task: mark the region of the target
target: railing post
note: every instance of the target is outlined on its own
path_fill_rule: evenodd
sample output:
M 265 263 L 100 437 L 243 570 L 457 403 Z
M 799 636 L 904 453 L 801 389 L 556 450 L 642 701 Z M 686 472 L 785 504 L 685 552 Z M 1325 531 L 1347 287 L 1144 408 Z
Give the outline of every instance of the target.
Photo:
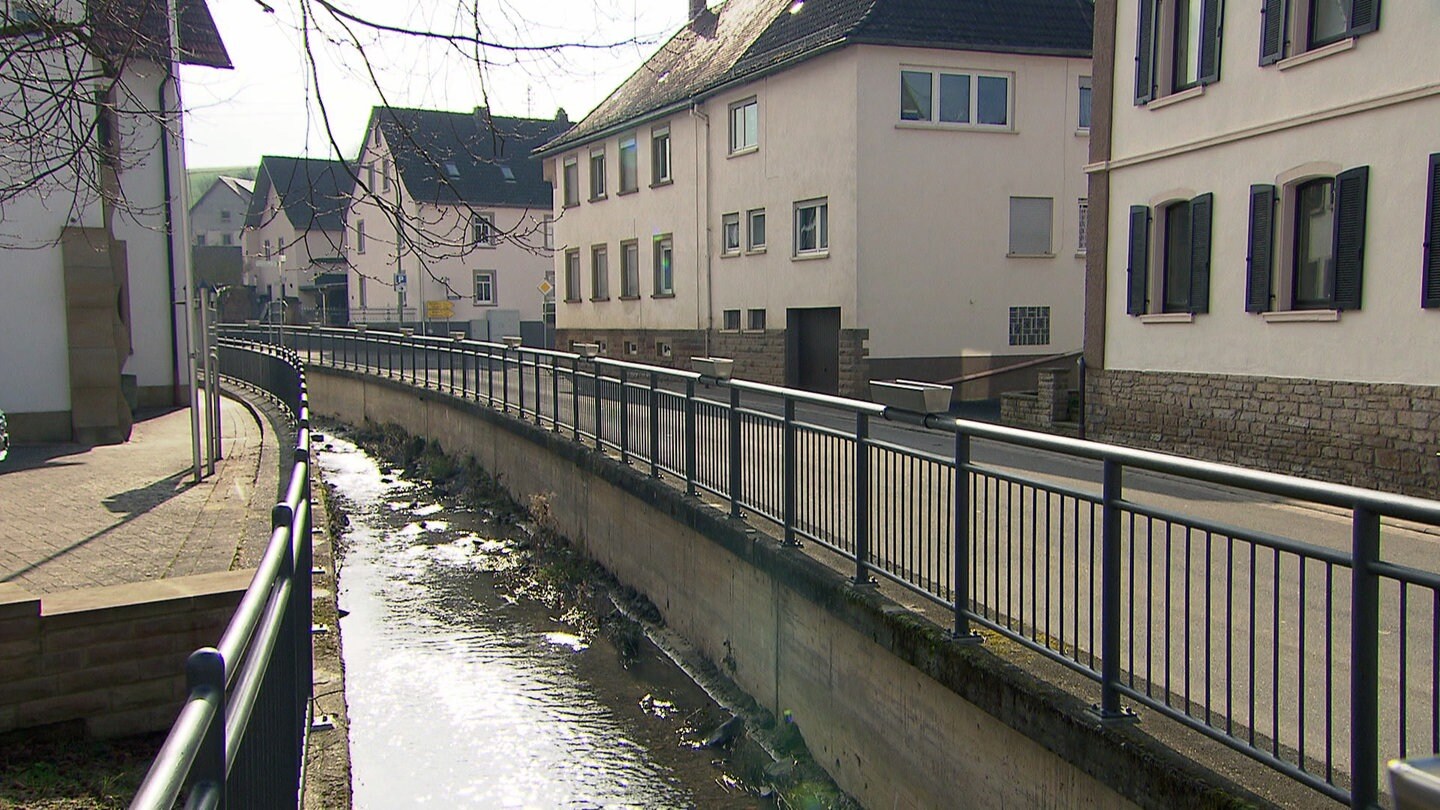
M 627 385 L 628 375 L 625 368 L 621 367 L 619 373 L 619 428 L 620 460 L 622 464 L 629 464 L 629 431 L 628 408 L 628 396 Z
M 550 355 L 550 366 L 552 389 L 552 430 L 558 433 L 561 429 L 561 423 L 559 415 L 560 406 L 559 401 L 559 358 L 554 355 Z
M 784 537 L 783 544 L 789 546 L 797 546 L 795 527 L 796 517 L 797 485 L 797 439 L 795 431 L 795 417 L 796 407 L 795 400 L 787 396 L 784 400 L 783 437 L 783 512 L 782 516 Z
M 537 353 L 533 356 L 534 372 L 534 385 L 533 387 L 535 403 L 534 408 L 535 424 L 539 426 L 542 420 L 541 385 L 541 356 Z
M 502 412 L 508 414 L 509 401 L 508 370 L 508 348 L 501 348 Z
M 685 454 L 686 492 L 687 496 L 697 496 L 697 432 L 696 415 L 695 382 L 694 378 L 687 378 L 686 383 L 685 415 Z
M 525 418 L 524 405 L 524 396 L 525 392 L 524 357 L 523 350 L 517 348 L 516 352 L 517 358 L 517 417 L 523 422 Z
M 730 432 L 729 461 L 729 486 L 731 498 L 730 518 L 742 520 L 743 486 L 742 456 L 743 452 L 742 437 L 742 423 L 740 411 L 741 396 L 740 389 L 732 385 L 730 391 L 729 428 Z
M 651 370 L 650 375 L 649 406 L 650 458 L 650 473 L 652 477 L 660 478 L 660 443 L 659 396 L 658 373 Z
M 580 424 L 580 406 L 579 373 L 580 362 L 578 356 L 572 359 L 571 379 L 572 421 L 573 440 L 579 444 L 581 435 Z
M 971 460 L 971 436 L 962 432 L 957 432 L 955 438 L 954 467 L 954 497 L 952 566 L 954 579 L 953 589 L 954 601 L 954 636 L 957 641 L 977 643 L 983 638 L 972 630 L 970 624 L 970 561 L 972 537 L 970 531 L 970 512 L 969 467 Z
M 869 415 L 862 412 L 856 414 L 856 429 L 854 453 L 854 487 L 853 491 L 855 527 L 855 569 L 854 584 L 865 585 L 872 583 L 867 571 L 867 561 L 870 555 L 869 545 L 870 511 L 869 430 Z
M 487 383 L 487 397 L 486 401 L 487 407 L 493 407 L 495 401 L 494 394 L 494 383 L 493 348 L 486 345 L 483 349 L 485 353 L 485 363 Z
M 1101 557 L 1102 569 L 1101 622 L 1102 692 L 1098 715 L 1103 722 L 1116 722 L 1134 717 L 1123 710 L 1120 701 L 1121 597 L 1121 571 L 1122 551 L 1120 539 L 1121 523 L 1120 501 L 1123 495 L 1122 466 L 1111 458 L 1103 461 L 1102 508 L 1102 540 Z
M 223 809 L 225 805 L 227 774 L 226 733 L 226 687 L 225 664 L 219 651 L 211 646 L 195 650 L 186 661 L 187 692 L 214 705 L 214 712 L 201 740 L 190 774 L 189 785 L 192 793 L 202 786 L 209 786 L 219 798 L 217 808 Z
M 1352 519 L 1352 582 L 1350 727 L 1351 741 L 1351 808 L 1368 810 L 1379 805 L 1379 754 L 1378 745 L 1379 723 L 1379 623 L 1380 579 L 1372 570 L 1380 555 L 1380 519 L 1378 514 L 1365 507 L 1355 507 Z

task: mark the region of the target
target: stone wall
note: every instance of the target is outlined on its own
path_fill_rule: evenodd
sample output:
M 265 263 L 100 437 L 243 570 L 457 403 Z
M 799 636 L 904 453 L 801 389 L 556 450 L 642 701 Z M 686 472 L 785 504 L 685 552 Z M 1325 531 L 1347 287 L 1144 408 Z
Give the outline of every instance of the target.
M 1048 368 L 1039 370 L 1036 390 L 1025 392 L 1009 392 L 1001 395 L 1001 421 L 1004 425 L 1070 436 L 1078 436 L 1078 426 L 1071 411 L 1071 399 L 1076 392 L 1070 385 L 1070 368 Z
M 1346 382 L 1291 378 L 1092 369 L 1088 374 L 1086 402 L 1088 438 L 1329 481 L 1433 498 L 1440 492 L 1440 387 Z
M 0 732 L 82 720 L 90 737 L 107 738 L 164 730 L 171 726 L 185 699 L 185 661 L 196 648 L 217 644 L 254 573 L 253 569 L 35 596 L 12 584 L 0 584 Z

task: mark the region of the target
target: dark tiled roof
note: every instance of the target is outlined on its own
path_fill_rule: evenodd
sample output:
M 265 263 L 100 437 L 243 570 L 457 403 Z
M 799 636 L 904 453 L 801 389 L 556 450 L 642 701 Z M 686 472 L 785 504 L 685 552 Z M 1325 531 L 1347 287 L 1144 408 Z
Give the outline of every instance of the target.
M 723 85 L 753 77 L 851 42 L 938 48 L 1083 57 L 1090 57 L 1093 32 L 1093 2 L 1089 0 L 807 0 L 795 11 L 795 0 L 729 0 L 683 27 L 638 70 L 577 125 L 542 148 L 547 153 L 566 148 L 666 108 L 697 100 Z
M 490 116 L 484 107 L 468 113 L 378 107 L 373 110 L 368 133 L 378 124 L 391 150 L 398 173 L 411 197 L 421 201 L 452 204 L 525 206 L 549 209 L 552 203 L 551 185 L 544 180 L 541 162 L 531 157 L 532 151 L 568 128 L 569 121 Z
M 88 5 L 99 45 L 112 60 L 121 61 L 130 58 L 142 58 L 162 64 L 168 63 L 170 42 L 166 0 L 89 0 Z M 179 0 L 179 21 L 182 63 L 228 69 L 233 67 L 205 0 Z
M 263 156 L 245 222 L 246 227 L 254 228 L 263 224 L 270 192 L 273 188 L 291 225 L 299 232 L 313 228 L 324 230 L 341 230 L 344 225 L 344 216 L 353 186 L 353 176 L 342 161 L 289 157 Z

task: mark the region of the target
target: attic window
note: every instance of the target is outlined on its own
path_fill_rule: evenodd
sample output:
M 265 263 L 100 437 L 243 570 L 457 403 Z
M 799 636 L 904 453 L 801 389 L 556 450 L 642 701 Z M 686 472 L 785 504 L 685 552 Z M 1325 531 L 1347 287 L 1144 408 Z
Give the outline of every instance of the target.
M 453 161 L 446 161 L 444 165 L 444 169 L 447 176 L 451 179 L 460 179 L 460 173 L 457 164 Z
M 507 165 L 502 165 L 499 167 L 506 183 L 511 183 L 516 182 L 515 174 L 511 168 Z
M 798 14 L 803 8 L 805 0 L 794 0 L 789 9 L 789 14 Z

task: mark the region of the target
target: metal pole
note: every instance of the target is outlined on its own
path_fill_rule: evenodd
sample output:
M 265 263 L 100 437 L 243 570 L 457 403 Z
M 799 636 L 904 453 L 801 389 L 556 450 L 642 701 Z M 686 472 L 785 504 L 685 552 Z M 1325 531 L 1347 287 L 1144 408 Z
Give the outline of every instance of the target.
M 729 462 L 731 504 L 730 517 L 737 520 L 743 517 L 741 506 L 743 498 L 742 439 L 742 424 L 740 410 L 741 395 L 738 387 L 730 386 L 730 397 L 729 425 L 730 433 Z
M 534 410 L 535 422 L 538 427 L 541 423 L 542 406 L 541 397 L 542 388 L 541 383 L 541 368 L 540 355 L 536 353 L 533 357 L 534 371 L 534 387 L 533 385 L 535 403 Z
M 685 426 L 686 489 L 687 496 L 697 496 L 696 480 L 697 476 L 697 431 L 696 418 L 695 379 L 686 379 Z
M 622 366 L 619 377 L 619 413 L 620 459 L 622 464 L 629 464 L 629 454 L 628 450 L 629 442 L 628 407 L 627 372 Z
M 1353 559 L 1352 564 L 1351 676 L 1350 717 L 1352 782 L 1351 789 L 1351 808 L 1366 810 L 1378 806 L 1379 790 L 1379 623 L 1380 580 L 1371 567 L 1380 557 L 1380 515 L 1364 508 L 1355 508 L 1352 520 Z
M 594 384 L 593 388 L 594 410 L 594 435 L 596 448 L 603 451 L 602 434 L 602 424 L 603 412 L 601 396 L 601 381 L 599 360 L 593 360 L 592 364 Z
M 580 425 L 579 357 L 572 358 L 571 377 L 572 422 L 573 440 L 579 444 L 581 434 Z
M 210 347 L 210 332 L 208 306 L 209 290 L 202 289 L 199 296 L 198 307 L 200 345 L 200 375 L 203 380 L 205 411 L 204 425 L 205 439 L 204 444 L 206 457 L 205 466 L 206 474 L 213 476 L 215 471 L 214 402 L 212 386 Z
M 970 518 L 969 466 L 971 459 L 971 440 L 969 434 L 957 433 L 955 438 L 954 499 L 953 531 L 954 537 L 953 553 L 955 627 L 954 634 L 957 639 L 978 641 L 980 637 L 972 632 L 969 622 L 970 596 L 970 573 L 969 560 L 971 551 Z
M 523 350 L 516 348 L 517 362 L 517 416 L 523 422 L 525 417 L 524 404 L 525 385 L 524 384 L 525 376 L 524 359 Z
M 870 584 L 870 578 L 867 572 L 867 561 L 870 555 L 869 542 L 870 505 L 869 436 L 869 414 L 857 413 L 856 418 L 854 494 L 855 542 L 855 570 L 854 583 L 860 585 Z
M 560 407 L 559 402 L 559 358 L 551 354 L 550 359 L 550 368 L 552 388 L 552 430 L 558 432 L 562 429 L 559 414 Z
M 787 396 L 784 401 L 783 438 L 783 516 L 784 546 L 799 546 L 795 534 L 797 458 L 796 435 L 794 427 L 796 406 L 794 399 Z
M 660 478 L 660 422 L 658 372 L 650 371 L 649 408 L 650 446 L 650 473 L 652 477 Z
M 1102 720 L 1117 720 L 1125 717 L 1120 701 L 1121 595 L 1121 566 L 1122 552 L 1120 539 L 1121 517 L 1119 503 L 1122 497 L 1122 466 L 1117 462 L 1106 458 L 1103 467 L 1102 502 L 1102 593 L 1101 618 L 1102 694 L 1099 714 Z

